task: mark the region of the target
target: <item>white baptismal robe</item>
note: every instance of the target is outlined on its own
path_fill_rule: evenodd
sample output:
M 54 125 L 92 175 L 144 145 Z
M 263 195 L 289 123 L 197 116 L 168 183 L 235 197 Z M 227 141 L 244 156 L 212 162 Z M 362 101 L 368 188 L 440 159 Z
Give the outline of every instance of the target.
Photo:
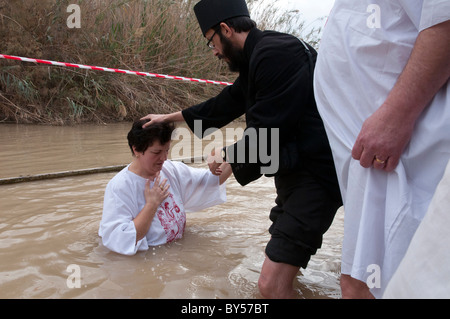
M 133 220 L 140 212 L 145 204 L 144 190 L 147 179 L 137 175 L 128 169 L 129 165 L 122 170 L 109 181 L 105 191 L 103 213 L 99 229 L 99 234 L 102 238 L 103 245 L 115 252 L 126 255 L 133 255 L 138 251 L 145 251 L 150 246 L 157 246 L 181 238 L 184 232 L 186 217 L 186 212 L 193 212 L 226 202 L 226 184 L 219 185 L 219 177 L 214 175 L 207 169 L 192 168 L 181 162 L 165 161 L 160 174 L 161 182 L 165 179 L 170 186 L 169 190 L 170 194 L 159 206 L 146 236 L 136 243 L 136 230 Z M 151 180 L 150 189 L 155 184 Z
M 404 255 L 412 237 L 425 214 L 436 187 L 442 176 L 450 156 L 450 94 L 448 82 L 440 90 L 418 120 L 411 140 L 401 157 L 398 167 L 391 173 L 361 167 L 359 162 L 351 158 L 351 151 L 364 121 L 384 102 L 407 62 L 419 32 L 449 19 L 450 13 L 450 0 L 336 0 L 322 37 L 315 73 L 315 94 L 319 110 L 324 122 L 333 153 L 345 209 L 345 231 L 342 255 L 342 273 L 366 282 L 376 269 L 380 270 L 381 285 L 376 285 L 372 291 L 376 298 L 381 296 L 388 282 Z M 431 46 L 428 54 L 434 54 Z
M 448 246 L 450 242 L 450 163 L 449 161 L 444 177 L 439 184 L 430 205 L 427 213 L 419 226 L 403 259 L 388 285 L 382 298 L 397 299 L 409 299 L 413 298 L 420 299 L 426 298 L 441 299 L 450 299 L 450 250 Z

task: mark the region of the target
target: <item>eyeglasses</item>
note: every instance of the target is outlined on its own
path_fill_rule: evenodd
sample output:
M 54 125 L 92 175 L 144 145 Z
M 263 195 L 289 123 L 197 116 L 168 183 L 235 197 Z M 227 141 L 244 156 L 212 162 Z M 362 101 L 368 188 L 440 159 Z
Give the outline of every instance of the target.
M 214 49 L 215 47 L 216 46 L 212 43 L 211 42 L 214 36 L 216 35 L 217 31 L 214 31 L 214 32 L 210 39 L 208 40 L 207 45 L 209 48 Z

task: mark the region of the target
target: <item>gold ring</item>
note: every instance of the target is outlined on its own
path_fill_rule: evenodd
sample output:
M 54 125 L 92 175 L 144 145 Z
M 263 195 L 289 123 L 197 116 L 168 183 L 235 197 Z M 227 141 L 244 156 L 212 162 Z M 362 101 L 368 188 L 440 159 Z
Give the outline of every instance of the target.
M 381 160 L 375 156 L 375 159 L 378 163 L 383 164 L 387 161 L 383 160 Z
M 164 191 L 164 187 L 160 185 L 159 188 L 163 191 Z

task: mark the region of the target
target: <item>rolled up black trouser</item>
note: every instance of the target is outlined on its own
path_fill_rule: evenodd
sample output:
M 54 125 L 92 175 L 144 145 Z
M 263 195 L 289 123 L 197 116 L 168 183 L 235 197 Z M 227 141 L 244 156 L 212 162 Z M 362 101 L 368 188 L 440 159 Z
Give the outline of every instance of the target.
M 271 261 L 285 263 L 299 267 L 306 268 L 311 256 L 321 247 L 323 234 L 327 231 L 331 224 L 337 210 L 341 206 L 341 202 L 332 197 L 326 188 L 318 182 L 316 178 L 305 170 L 301 170 L 293 173 L 279 176 L 275 176 L 275 184 L 277 191 L 276 206 L 271 209 L 270 218 L 273 223 L 269 229 L 271 238 L 266 247 L 266 254 Z

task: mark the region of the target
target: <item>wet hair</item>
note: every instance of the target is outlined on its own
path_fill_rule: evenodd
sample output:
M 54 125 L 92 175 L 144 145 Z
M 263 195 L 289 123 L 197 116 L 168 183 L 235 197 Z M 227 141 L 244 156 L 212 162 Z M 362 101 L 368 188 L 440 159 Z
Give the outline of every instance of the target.
M 155 141 L 159 141 L 160 144 L 163 145 L 167 143 L 171 140 L 172 133 L 175 128 L 173 123 L 156 123 L 152 124 L 145 128 L 141 127 L 150 120 L 138 120 L 133 123 L 132 127 L 127 136 L 129 146 L 134 157 L 133 145 L 135 147 L 136 151 L 142 153 L 146 151 L 148 147 L 152 146 Z

